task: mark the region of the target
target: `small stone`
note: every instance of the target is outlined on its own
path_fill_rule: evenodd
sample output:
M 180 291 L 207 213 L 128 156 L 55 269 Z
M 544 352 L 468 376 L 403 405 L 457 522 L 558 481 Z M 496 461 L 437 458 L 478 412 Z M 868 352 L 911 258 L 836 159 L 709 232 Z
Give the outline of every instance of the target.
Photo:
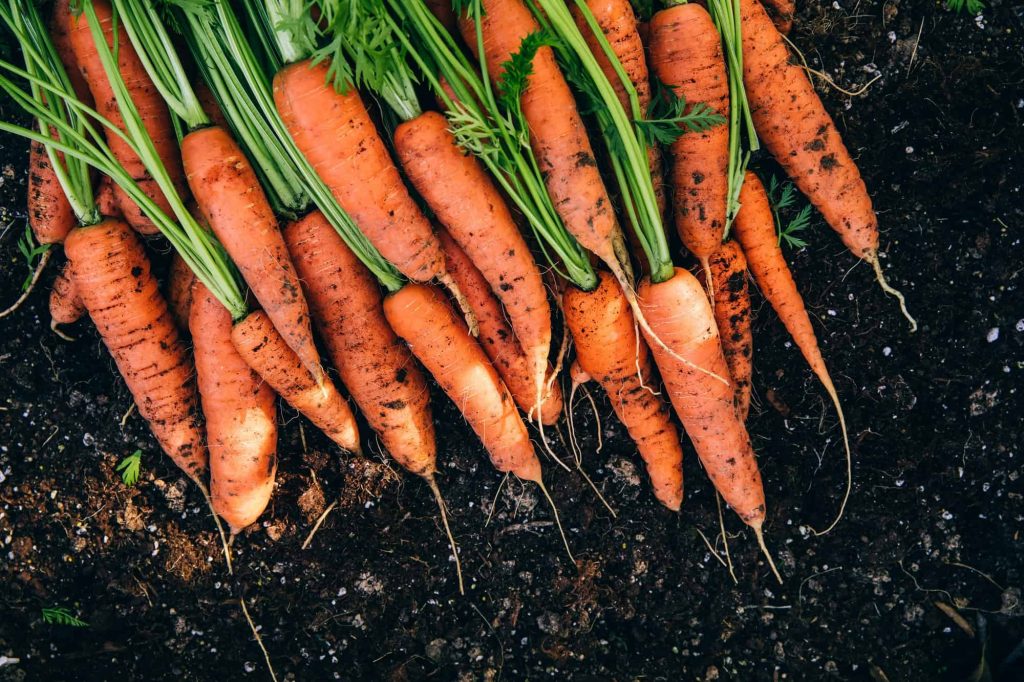
M 992 343 L 998 340 L 1000 332 L 1000 329 L 997 327 L 993 327 L 987 332 L 986 338 L 987 342 Z

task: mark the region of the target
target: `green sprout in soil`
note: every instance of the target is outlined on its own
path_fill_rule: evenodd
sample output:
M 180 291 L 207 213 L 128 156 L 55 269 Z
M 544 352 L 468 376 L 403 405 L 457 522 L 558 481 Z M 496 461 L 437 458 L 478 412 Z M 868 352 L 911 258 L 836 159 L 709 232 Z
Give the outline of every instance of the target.
M 42 621 L 48 624 L 55 624 L 81 628 L 88 627 L 88 623 L 76 617 L 65 607 L 55 607 L 51 608 L 42 608 Z
M 142 450 L 137 450 L 125 458 L 117 465 L 116 469 L 121 475 L 122 481 L 129 487 L 133 486 L 138 482 L 140 475 L 141 458 Z
M 22 254 L 29 272 L 24 281 L 21 288 L 23 292 L 27 291 L 36 275 L 37 266 L 40 258 L 49 250 L 50 245 L 46 244 L 36 244 L 30 225 L 26 225 L 24 233 L 17 243 L 18 249 Z
M 976 15 L 982 12 L 985 8 L 985 4 L 980 0 L 947 0 L 947 6 L 951 11 L 960 12 L 966 10 L 969 14 Z
M 784 226 L 781 216 L 782 212 L 793 207 L 796 202 L 796 191 L 794 186 L 790 181 L 781 185 L 773 175 L 769 182 L 768 195 L 774 217 L 780 245 L 784 243 L 791 248 L 799 249 L 806 246 L 807 242 L 797 235 L 809 228 L 810 224 L 812 206 L 807 204 Z

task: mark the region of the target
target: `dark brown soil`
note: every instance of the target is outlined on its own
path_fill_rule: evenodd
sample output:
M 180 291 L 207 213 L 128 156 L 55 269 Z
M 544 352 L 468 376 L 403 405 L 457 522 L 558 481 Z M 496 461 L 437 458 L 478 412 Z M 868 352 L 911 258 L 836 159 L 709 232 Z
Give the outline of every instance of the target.
M 583 405 L 578 412 L 587 469 L 620 515 L 613 520 L 580 478 L 547 464 L 547 476 L 580 563 L 570 565 L 535 490 L 507 484 L 491 509 L 500 480 L 452 406 L 437 395 L 442 476 L 467 575 L 467 595 L 460 598 L 431 496 L 423 483 L 393 471 L 375 454 L 365 461 L 342 458 L 317 434 L 284 409 L 280 487 L 260 524 L 235 542 L 235 577 L 227 576 L 212 522 L 195 488 L 163 457 L 137 414 L 125 418 L 132 402 L 90 325 L 78 324 L 71 345 L 49 333 L 44 286 L 0 328 L 0 657 L 0 680 L 267 679 L 267 669 L 238 603 L 244 596 L 280 678 L 522 679 L 571 674 L 581 679 L 789 679 L 968 680 L 984 654 L 996 679 L 1022 680 L 1024 503 L 1022 224 L 1024 217 L 1024 4 L 993 0 L 980 19 L 950 13 L 934 0 L 841 0 L 835 4 L 802 2 L 794 37 L 812 64 L 851 90 L 880 75 L 863 96 L 848 97 L 822 86 L 825 101 L 863 170 L 881 218 L 884 265 L 922 323 L 912 336 L 896 307 L 819 219 L 792 263 L 847 410 L 855 451 L 855 488 L 844 522 L 823 538 L 810 532 L 830 520 L 844 485 L 842 456 L 834 413 L 769 308 L 756 310 L 756 405 L 749 425 L 760 455 L 769 503 L 767 533 L 786 582 L 774 583 L 748 531 L 726 514 L 738 584 L 708 551 L 697 530 L 713 539 L 719 527 L 711 487 L 688 449 L 685 510 L 678 517 L 656 506 L 622 429 L 599 400 L 605 447 L 596 453 L 596 426 Z M 0 136 L 0 301 L 13 300 L 26 271 L 14 243 L 24 227 L 25 143 Z M 136 448 L 143 450 L 143 480 L 128 489 L 113 467 Z M 63 606 L 89 624 L 81 628 L 43 622 L 41 609 Z M 326 502 L 341 498 L 306 552 L 299 547 Z M 974 637 L 935 604 L 955 606 Z M 9 102 L 1 102 L 0 119 L 17 118 Z

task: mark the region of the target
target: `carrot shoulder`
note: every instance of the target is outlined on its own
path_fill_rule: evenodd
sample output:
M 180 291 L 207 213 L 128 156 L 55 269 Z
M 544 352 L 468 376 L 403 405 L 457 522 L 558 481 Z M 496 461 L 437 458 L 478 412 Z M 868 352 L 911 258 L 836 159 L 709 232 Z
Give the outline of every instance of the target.
M 712 256 L 709 262 L 712 276 L 714 297 L 713 302 L 715 320 L 719 331 L 723 352 L 729 368 L 735 391 L 735 402 L 740 419 L 745 422 L 749 411 L 751 389 L 752 361 L 751 303 L 749 293 L 747 264 L 742 249 L 736 241 L 731 240 L 724 243 Z
M 210 461 L 210 491 L 214 511 L 228 522 L 233 535 L 252 524 L 265 510 L 273 490 L 277 466 L 277 434 L 275 393 L 245 362 L 234 347 L 231 339 L 232 323 L 230 314 L 201 282 L 195 281 L 189 321 L 202 409 L 205 419 Z
M 580 383 L 592 378 L 598 381 L 607 394 L 618 417 L 628 431 L 645 463 L 657 499 L 672 511 L 679 511 L 683 495 L 682 450 L 679 433 L 671 419 L 668 407 L 656 392 L 650 353 L 646 343 L 639 335 L 630 306 L 614 278 L 605 272 L 600 272 L 600 284 L 593 292 L 585 292 L 570 286 L 563 296 L 563 310 L 574 341 L 576 360 L 574 364 L 573 381 Z
M 139 412 L 146 420 L 164 451 L 198 484 L 205 489 L 204 477 L 207 470 L 207 450 L 198 420 L 198 407 L 192 362 L 182 342 L 152 273 L 143 246 L 124 222 L 107 220 L 95 225 L 78 228 L 69 234 L 65 243 L 65 251 L 72 264 L 73 276 L 83 302 L 135 400 Z

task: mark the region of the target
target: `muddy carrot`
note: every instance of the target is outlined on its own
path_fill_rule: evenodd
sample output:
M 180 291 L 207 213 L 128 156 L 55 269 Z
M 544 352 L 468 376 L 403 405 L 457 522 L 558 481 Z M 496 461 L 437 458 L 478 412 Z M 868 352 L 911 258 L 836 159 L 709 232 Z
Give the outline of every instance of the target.
M 78 290 L 71 272 L 71 264 L 69 260 L 55 279 L 52 286 L 49 301 L 49 309 L 51 317 L 51 329 L 58 325 L 64 325 L 71 324 L 79 320 L 86 312 L 84 303 Z
M 748 274 L 746 261 L 742 249 L 737 242 L 731 240 L 724 243 L 711 257 L 709 262 L 713 281 L 713 304 L 715 320 L 719 331 L 723 352 L 728 365 L 735 392 L 735 404 L 741 421 L 745 422 L 749 411 L 751 389 L 752 361 L 751 305 L 747 280 Z
M 172 314 L 179 329 L 185 333 L 189 333 L 190 323 L 190 313 L 193 300 L 193 284 L 196 280 L 194 274 L 179 254 L 176 252 L 172 255 L 167 284 L 167 299 Z
M 55 172 L 45 146 L 37 141 L 31 141 L 30 146 L 28 185 L 28 209 L 29 223 L 36 240 L 43 245 L 62 242 L 70 230 L 74 228 L 78 222 L 73 209 Z

